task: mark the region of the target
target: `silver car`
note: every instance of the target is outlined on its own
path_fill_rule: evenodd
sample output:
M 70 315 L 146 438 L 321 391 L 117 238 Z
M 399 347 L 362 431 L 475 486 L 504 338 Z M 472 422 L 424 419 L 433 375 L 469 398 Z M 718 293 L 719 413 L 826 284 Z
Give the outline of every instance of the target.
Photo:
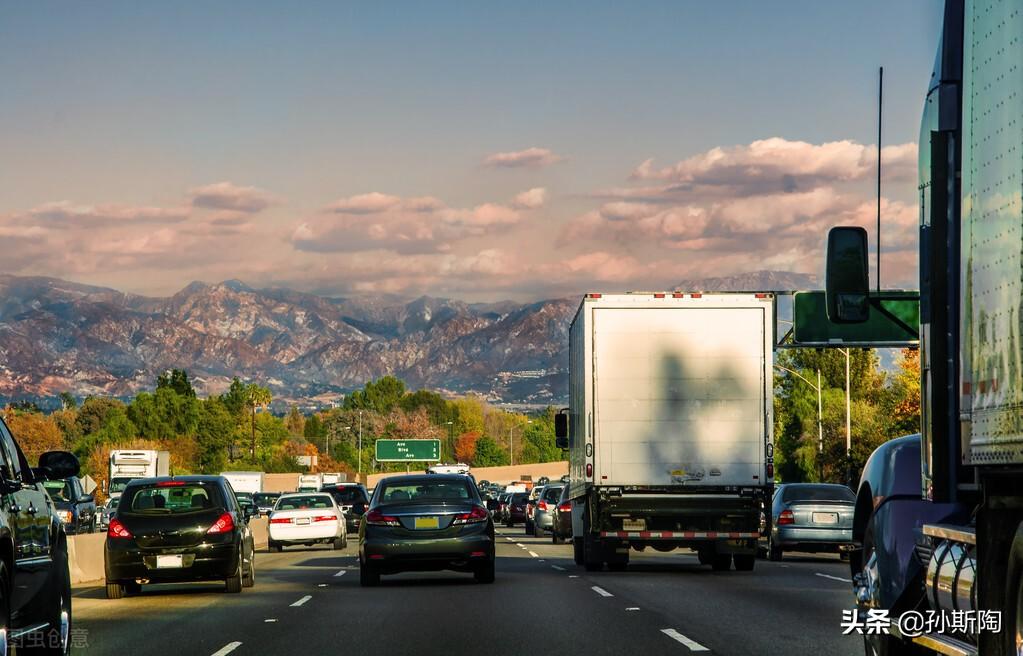
M 844 548 L 852 545 L 852 529 L 855 501 L 855 496 L 851 489 L 843 485 L 810 483 L 781 484 L 776 488 L 771 509 L 772 517 L 771 530 L 767 537 L 766 551 L 769 559 L 776 561 L 782 559 L 784 551 L 822 552 L 839 552 L 845 554 Z
M 533 517 L 534 525 L 534 536 L 543 537 L 545 533 L 551 532 L 553 528 L 553 512 L 559 502 L 564 485 L 548 484 L 543 490 L 537 498 Z
M 104 505 L 99 507 L 97 515 L 97 528 L 105 531 L 109 525 L 109 521 L 116 511 L 119 500 L 119 498 L 114 499 L 109 499 Z

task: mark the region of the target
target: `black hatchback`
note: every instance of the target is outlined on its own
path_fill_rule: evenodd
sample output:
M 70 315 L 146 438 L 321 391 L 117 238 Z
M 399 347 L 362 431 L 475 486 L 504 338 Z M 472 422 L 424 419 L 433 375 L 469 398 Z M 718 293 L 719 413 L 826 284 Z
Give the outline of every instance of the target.
M 344 514 L 347 532 L 354 535 L 358 530 L 359 518 L 364 514 L 369 503 L 368 495 L 365 487 L 357 483 L 342 482 L 323 485 L 319 490 L 331 495 Z
M 223 580 L 227 591 L 236 593 L 254 584 L 254 540 L 247 523 L 251 515 L 243 511 L 226 479 L 219 476 L 181 476 L 132 480 L 122 493 L 116 516 L 110 520 L 105 547 L 106 594 L 108 598 L 120 598 L 125 592 L 138 593 L 143 583 L 158 583 Z
M 369 507 L 361 523 L 359 534 L 360 583 L 364 586 L 375 586 L 381 575 L 409 571 L 452 570 L 473 573 L 479 583 L 493 583 L 495 576 L 495 553 L 494 524 L 473 482 L 467 475 L 432 475 L 391 476 L 378 483 Z

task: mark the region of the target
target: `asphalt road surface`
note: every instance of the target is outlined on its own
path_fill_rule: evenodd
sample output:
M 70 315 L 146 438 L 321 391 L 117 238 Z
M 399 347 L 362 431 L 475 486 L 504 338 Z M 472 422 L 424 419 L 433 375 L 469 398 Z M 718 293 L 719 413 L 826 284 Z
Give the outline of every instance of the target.
M 378 588 L 363 589 L 359 585 L 354 543 L 344 552 L 323 547 L 286 549 L 282 554 L 259 552 L 255 587 L 234 595 L 223 593 L 223 583 L 145 586 L 142 595 L 107 601 L 102 586 L 81 586 L 74 590 L 72 644 L 78 653 L 124 655 L 216 655 L 330 653 L 389 655 L 431 654 L 489 656 L 537 654 L 625 656 L 696 653 L 729 655 L 796 654 L 862 654 L 861 638 L 841 635 L 842 610 L 853 606 L 847 568 L 836 556 L 789 555 L 780 563 L 758 560 L 755 572 L 713 572 L 688 551 L 632 553 L 628 572 L 587 573 L 572 562 L 571 546 L 552 545 L 549 538 L 526 537 L 520 528 L 499 528 L 497 580 L 493 585 L 476 584 L 471 575 L 448 572 L 386 575 Z

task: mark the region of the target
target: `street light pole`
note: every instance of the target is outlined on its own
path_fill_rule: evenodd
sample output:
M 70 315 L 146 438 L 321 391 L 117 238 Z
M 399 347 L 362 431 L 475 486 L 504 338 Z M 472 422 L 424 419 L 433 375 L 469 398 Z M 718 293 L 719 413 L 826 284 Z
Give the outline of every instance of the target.
M 514 423 L 509 429 L 509 443 L 510 461 L 510 465 L 514 466 L 513 434 L 513 431 L 515 427 Z M 534 422 L 531 420 L 527 420 L 526 424 L 531 424 Z
M 454 449 L 452 444 L 453 438 L 452 431 L 453 433 L 453 421 L 446 421 L 445 423 L 448 427 L 449 437 L 448 444 L 454 455 Z M 442 463 L 444 458 L 441 458 Z M 457 460 L 457 458 L 454 459 Z
M 850 381 L 850 349 L 837 349 L 844 354 L 846 361 L 845 373 L 846 375 L 846 384 L 845 388 L 846 396 L 846 463 L 847 467 L 846 478 L 847 486 L 853 487 L 853 473 L 851 449 L 851 404 Z
M 362 409 L 359 412 L 359 429 L 358 452 L 358 459 L 357 478 L 361 483 L 361 471 L 362 449 Z

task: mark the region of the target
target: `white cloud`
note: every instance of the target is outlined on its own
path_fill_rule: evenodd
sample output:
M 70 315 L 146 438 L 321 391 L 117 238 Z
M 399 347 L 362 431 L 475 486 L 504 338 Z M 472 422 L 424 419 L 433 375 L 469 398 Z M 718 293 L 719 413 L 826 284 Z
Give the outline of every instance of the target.
M 545 204 L 547 193 L 545 188 L 541 187 L 537 187 L 522 192 L 516 195 L 512 202 L 512 206 L 518 209 L 529 210 L 539 209 Z
M 371 192 L 340 199 L 329 205 L 327 209 L 333 212 L 345 214 L 373 214 L 386 211 L 396 207 L 402 202 L 399 197 L 378 192 Z

